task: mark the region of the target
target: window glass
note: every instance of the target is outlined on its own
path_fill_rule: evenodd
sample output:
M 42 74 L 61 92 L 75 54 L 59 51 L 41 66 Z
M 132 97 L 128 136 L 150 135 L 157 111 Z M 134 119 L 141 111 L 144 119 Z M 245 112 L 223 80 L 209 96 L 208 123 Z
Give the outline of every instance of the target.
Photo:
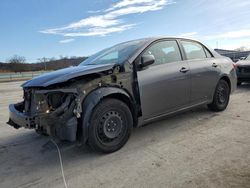
M 205 50 L 204 52 L 203 46 L 202 46 L 199 44 L 195 42 L 187 41 L 181 41 L 182 44 L 184 48 L 188 60 L 193 59 L 201 59 L 206 58 L 206 57 Z
M 250 54 L 246 59 L 246 60 L 250 60 Z
M 179 48 L 176 41 L 162 41 L 157 43 L 152 45 L 152 46 L 148 48 L 144 54 L 147 55 L 154 55 L 155 59 L 155 64 L 161 64 L 173 62 L 180 61 L 182 60 L 181 55 L 179 49 Z
M 146 41 L 142 39 L 143 40 L 136 40 L 123 43 L 119 44 L 109 48 L 103 50 L 91 56 L 81 63 L 79 66 L 83 66 L 97 64 L 121 64 L 134 54 L 141 48 L 145 45 Z
M 204 46 L 204 48 L 207 58 L 212 58 L 214 56 L 211 55 L 211 51 L 210 53 Z

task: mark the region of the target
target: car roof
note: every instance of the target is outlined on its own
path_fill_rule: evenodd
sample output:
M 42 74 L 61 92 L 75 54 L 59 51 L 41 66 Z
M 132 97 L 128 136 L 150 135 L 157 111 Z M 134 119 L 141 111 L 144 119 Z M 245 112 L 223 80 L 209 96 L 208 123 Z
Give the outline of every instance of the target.
M 220 55 L 212 49 L 206 45 L 205 45 L 201 42 L 200 42 L 197 40 L 196 40 L 189 38 L 178 37 L 168 36 L 160 36 L 156 37 L 152 37 L 144 38 L 133 40 L 131 41 L 142 41 L 144 42 L 144 46 L 143 44 L 142 49 L 146 48 L 148 46 L 152 43 L 159 40 L 166 40 L 170 39 L 175 40 L 188 40 L 196 42 L 202 44 L 204 46 L 212 53 L 214 57 L 221 57 L 221 55 Z M 138 52 L 134 54 L 131 58 L 128 59 L 129 63 L 132 63 L 136 58 L 142 51 L 141 49 L 141 51 L 139 50 Z
M 160 36 L 156 37 L 150 37 L 137 39 L 134 41 L 139 40 L 147 42 L 151 42 L 164 39 L 172 39 L 176 40 L 179 39 L 186 40 L 190 40 L 195 41 L 200 43 L 200 42 L 194 39 L 190 38 L 177 37 L 171 36 Z

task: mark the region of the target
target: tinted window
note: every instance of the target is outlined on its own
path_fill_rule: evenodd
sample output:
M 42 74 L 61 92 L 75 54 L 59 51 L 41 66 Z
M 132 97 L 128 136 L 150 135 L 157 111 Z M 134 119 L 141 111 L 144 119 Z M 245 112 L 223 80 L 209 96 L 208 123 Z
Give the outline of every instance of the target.
M 210 52 L 205 48 L 204 48 L 207 58 L 211 58 L 214 57 L 210 54 L 212 53 Z
M 180 61 L 182 60 L 181 55 L 179 49 L 179 48 L 176 41 L 164 41 L 153 44 L 151 47 L 148 48 L 144 54 L 149 55 L 154 55 L 155 59 L 155 64 L 161 64 L 173 62 Z
M 144 40 L 134 40 L 136 41 L 131 41 L 119 44 L 114 46 L 110 48 L 105 49 L 91 56 L 80 64 L 80 66 L 84 65 L 101 64 L 121 64 L 128 59 L 134 54 L 144 45 L 146 41 Z
M 184 48 L 187 58 L 188 59 L 201 59 L 206 58 L 206 56 L 205 52 L 203 48 L 204 47 L 199 44 L 195 42 L 187 41 L 183 41 L 181 42 Z

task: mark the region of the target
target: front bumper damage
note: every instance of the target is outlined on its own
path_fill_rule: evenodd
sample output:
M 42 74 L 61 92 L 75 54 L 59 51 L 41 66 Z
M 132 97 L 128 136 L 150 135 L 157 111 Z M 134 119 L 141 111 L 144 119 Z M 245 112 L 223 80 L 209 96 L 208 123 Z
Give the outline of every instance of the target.
M 66 140 L 71 142 L 76 141 L 76 135 L 78 122 L 77 115 L 79 118 L 79 108 L 77 102 L 78 101 L 76 96 L 72 94 L 69 94 L 60 106 L 53 110 L 49 109 L 43 109 L 43 112 L 39 111 L 25 111 L 25 105 L 26 107 L 25 101 L 17 104 L 13 104 L 9 105 L 9 120 L 7 123 L 17 129 L 23 127 L 29 129 L 35 129 L 39 133 L 49 135 L 53 137 L 59 138 L 61 140 Z M 40 90 L 39 93 L 43 94 Z M 43 91 L 45 95 L 47 93 Z M 35 103 L 32 101 L 31 99 L 31 103 Z

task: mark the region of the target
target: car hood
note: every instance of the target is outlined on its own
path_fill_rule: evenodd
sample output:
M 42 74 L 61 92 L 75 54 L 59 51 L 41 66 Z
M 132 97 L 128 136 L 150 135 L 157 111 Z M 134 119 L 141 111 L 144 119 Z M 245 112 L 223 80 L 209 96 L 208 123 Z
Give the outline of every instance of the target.
M 65 82 L 73 78 L 74 78 L 90 74 L 109 70 L 113 68 L 114 66 L 114 64 L 104 64 L 100 65 L 93 65 L 79 66 L 62 69 L 48 73 L 41 75 L 30 80 L 26 82 L 21 86 L 25 88 L 30 87 L 46 87 L 55 84 Z
M 240 60 L 242 61 L 238 61 L 236 64 L 239 66 L 250 66 L 250 60 Z

